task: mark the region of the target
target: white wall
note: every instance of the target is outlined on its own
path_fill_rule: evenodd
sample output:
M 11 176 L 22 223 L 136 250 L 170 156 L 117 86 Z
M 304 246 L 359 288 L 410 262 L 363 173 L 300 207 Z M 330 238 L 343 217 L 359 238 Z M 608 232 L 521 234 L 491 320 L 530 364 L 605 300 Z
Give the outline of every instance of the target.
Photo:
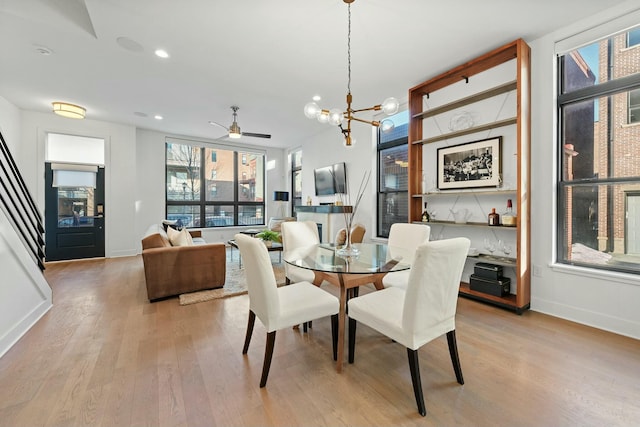
M 365 171 L 371 171 L 371 176 L 367 190 L 363 198 L 359 209 L 356 213 L 355 221 L 363 224 L 367 229 L 365 240 L 369 240 L 375 235 L 376 225 L 375 221 L 376 199 L 376 147 L 372 137 L 373 128 L 369 125 L 353 122 L 352 131 L 357 141 L 355 145 L 348 148 L 343 146 L 343 137 L 338 128 L 334 126 L 317 124 L 319 132 L 308 138 L 300 148 L 302 149 L 302 203 L 306 205 L 307 197 L 311 196 L 313 206 L 327 202 L 335 202 L 335 196 L 315 196 L 314 169 L 342 162 L 346 162 L 346 172 L 351 194 L 351 202 L 354 203 L 357 190 L 363 178 Z
M 555 76 L 554 69 L 555 59 L 554 46 L 556 42 L 622 17 L 621 25 L 636 25 L 640 20 L 637 1 L 630 1 L 529 43 L 532 49 L 532 184 L 531 192 L 532 256 L 532 309 L 640 339 L 640 311 L 637 306 L 640 301 L 640 280 L 639 276 L 620 274 L 606 274 L 579 268 L 554 264 L 555 258 L 555 205 L 554 174 L 550 173 L 555 165 L 556 136 L 555 123 Z M 616 30 L 622 30 L 626 26 L 619 26 Z
M 2 277 L 0 284 L 0 355 L 1 357 L 36 321 L 49 310 L 52 304 L 51 290 L 38 268 L 12 226 L 4 211 L 0 208 L 0 270 Z M 0 129 L 15 159 L 20 139 L 20 110 L 0 96 Z

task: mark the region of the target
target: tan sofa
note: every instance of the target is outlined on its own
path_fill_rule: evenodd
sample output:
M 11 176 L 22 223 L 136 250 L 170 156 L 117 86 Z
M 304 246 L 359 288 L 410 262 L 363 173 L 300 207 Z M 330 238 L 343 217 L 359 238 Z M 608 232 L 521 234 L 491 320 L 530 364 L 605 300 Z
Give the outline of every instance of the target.
M 172 246 L 164 229 L 161 225 L 153 225 L 147 231 L 142 240 L 142 253 L 148 298 L 150 301 L 191 292 L 222 287 L 225 283 L 226 267 L 226 252 L 224 243 L 216 243 L 208 244 L 202 239 L 200 231 L 190 231 L 194 242 L 194 246 Z

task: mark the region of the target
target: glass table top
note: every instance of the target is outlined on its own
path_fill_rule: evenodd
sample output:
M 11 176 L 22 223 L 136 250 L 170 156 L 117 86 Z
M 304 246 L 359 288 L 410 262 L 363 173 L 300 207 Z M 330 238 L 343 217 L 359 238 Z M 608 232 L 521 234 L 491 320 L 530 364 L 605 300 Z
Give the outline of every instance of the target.
M 401 248 L 378 243 L 361 243 L 352 245 L 360 251 L 356 256 L 342 256 L 336 253 L 337 246 L 323 243 L 296 249 L 285 254 L 284 259 L 288 264 L 311 270 L 335 273 L 368 274 L 407 270 L 411 267 L 409 261 L 413 255 Z

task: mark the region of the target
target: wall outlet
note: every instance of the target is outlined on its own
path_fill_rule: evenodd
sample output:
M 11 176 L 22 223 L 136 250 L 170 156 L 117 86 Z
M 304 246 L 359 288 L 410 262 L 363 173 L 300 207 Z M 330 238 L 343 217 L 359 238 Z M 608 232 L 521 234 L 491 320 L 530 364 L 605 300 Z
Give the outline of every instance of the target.
M 538 277 L 542 277 L 542 268 L 538 265 L 534 265 L 533 268 L 533 276 Z

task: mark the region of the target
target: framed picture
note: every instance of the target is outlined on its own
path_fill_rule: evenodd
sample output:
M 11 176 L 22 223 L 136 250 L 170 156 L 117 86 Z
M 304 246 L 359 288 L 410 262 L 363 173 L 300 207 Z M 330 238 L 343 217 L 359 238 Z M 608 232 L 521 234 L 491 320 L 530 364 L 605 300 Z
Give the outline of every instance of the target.
M 442 190 L 453 189 L 464 189 L 484 187 L 496 187 L 500 185 L 501 162 L 501 150 L 502 136 L 437 149 L 437 164 L 438 188 Z

